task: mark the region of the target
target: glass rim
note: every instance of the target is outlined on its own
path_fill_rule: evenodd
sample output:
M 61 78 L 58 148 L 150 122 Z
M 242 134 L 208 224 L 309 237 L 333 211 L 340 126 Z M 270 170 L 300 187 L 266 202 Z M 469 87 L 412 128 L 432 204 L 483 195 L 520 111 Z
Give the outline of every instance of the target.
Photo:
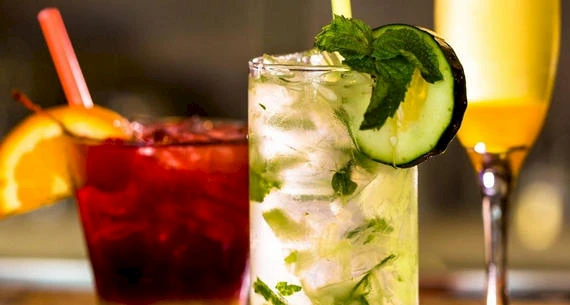
M 330 72 L 334 71 L 339 72 L 345 72 L 352 71 L 348 66 L 344 65 L 315 65 L 299 63 L 300 64 L 290 63 L 270 63 L 264 62 L 264 56 L 259 56 L 254 58 L 249 61 L 249 66 L 250 70 L 263 71 L 261 70 L 276 71 L 285 70 L 289 71 L 312 72 Z M 301 52 L 294 53 L 275 55 L 275 57 L 281 57 L 291 55 L 303 54 Z
M 228 138 L 218 137 L 213 137 L 203 134 L 207 139 L 178 140 L 180 141 L 156 142 L 146 141 L 136 138 L 123 139 L 110 137 L 104 138 L 92 138 L 76 134 L 65 128 L 63 134 L 74 143 L 84 145 L 90 146 L 109 145 L 132 148 L 155 147 L 199 146 L 206 146 L 224 144 L 240 144 L 247 143 L 248 139 L 247 133 L 248 129 L 246 121 L 241 119 L 218 117 L 196 116 L 190 116 L 186 117 L 180 116 L 162 116 L 140 115 L 134 115 L 127 118 L 131 126 L 139 122 L 143 127 L 145 126 L 165 124 L 169 122 L 179 123 L 196 119 L 214 124 L 220 123 L 233 125 L 242 132 L 239 136 Z M 109 141 L 109 139 L 117 139 L 117 141 Z

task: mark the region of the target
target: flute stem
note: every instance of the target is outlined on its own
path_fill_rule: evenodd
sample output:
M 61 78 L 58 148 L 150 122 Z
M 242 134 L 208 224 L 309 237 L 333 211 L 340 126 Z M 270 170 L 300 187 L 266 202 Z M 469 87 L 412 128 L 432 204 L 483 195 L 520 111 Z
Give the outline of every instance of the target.
M 485 296 L 487 305 L 508 305 L 509 303 L 507 284 L 507 244 L 509 201 L 509 197 L 512 185 L 512 179 L 513 175 L 506 154 L 490 154 L 486 153 L 481 155 L 482 166 L 479 172 L 479 180 L 482 197 L 482 209 L 484 229 L 486 274 L 486 292 Z

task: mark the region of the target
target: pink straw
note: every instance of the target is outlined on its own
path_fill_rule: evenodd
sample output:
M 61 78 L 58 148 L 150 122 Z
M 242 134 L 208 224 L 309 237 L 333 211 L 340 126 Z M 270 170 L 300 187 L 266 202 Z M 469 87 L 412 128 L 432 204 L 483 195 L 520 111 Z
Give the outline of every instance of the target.
M 53 61 L 63 89 L 69 105 L 74 106 L 82 106 L 88 108 L 93 107 L 93 103 L 86 84 L 62 18 L 58 9 L 54 8 L 45 8 L 39 12 L 37 17 Z

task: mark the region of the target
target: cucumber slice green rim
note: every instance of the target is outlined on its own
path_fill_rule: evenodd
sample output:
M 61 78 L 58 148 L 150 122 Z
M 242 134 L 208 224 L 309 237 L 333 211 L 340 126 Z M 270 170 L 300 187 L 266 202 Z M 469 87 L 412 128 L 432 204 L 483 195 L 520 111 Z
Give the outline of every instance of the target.
M 359 38 L 358 42 L 346 43 L 346 47 L 338 47 L 329 41 L 339 42 L 341 38 L 353 38 L 337 30 L 349 24 L 334 23 L 347 21 L 341 17 L 335 17 L 331 25 L 323 28 L 323 32 L 316 39 L 317 48 L 328 51 L 337 51 L 342 55 L 351 58 L 343 62 L 357 71 L 369 73 L 378 81 L 384 81 L 401 86 L 404 81 L 408 86 L 404 98 L 390 104 L 390 101 L 368 105 L 349 101 L 343 105 L 344 111 L 347 115 L 347 123 L 352 139 L 361 152 L 376 161 L 399 168 L 411 167 L 419 164 L 433 156 L 443 153 L 458 131 L 467 105 L 465 77 L 462 65 L 451 47 L 434 33 L 428 30 L 405 24 L 388 24 L 370 31 L 357 21 L 348 20 L 356 25 L 350 31 L 356 29 L 360 32 L 353 36 Z M 408 65 L 407 72 L 395 65 L 387 64 L 387 70 L 383 71 L 382 60 L 399 57 L 400 62 Z M 391 115 L 386 119 L 386 113 L 366 118 L 372 108 L 392 107 Z M 409 75 L 414 71 L 411 80 L 398 80 L 400 71 Z M 362 64 L 361 58 L 375 61 L 372 66 L 368 64 Z M 363 47 L 359 49 L 352 47 L 357 43 L 361 43 Z M 375 39 L 383 40 L 380 47 L 376 43 Z M 381 116 L 380 123 L 373 120 Z M 383 85 L 377 82 L 375 87 Z M 395 77 L 394 83 L 390 77 Z
M 467 105 L 465 77 L 462 65 L 454 51 L 445 41 L 434 34 L 423 29 L 407 25 L 397 24 L 391 24 L 373 30 L 374 35 L 380 35 L 388 29 L 405 28 L 416 30 L 423 40 L 437 56 L 443 80 L 432 84 L 426 82 L 426 92 L 422 107 L 414 122 L 405 122 L 410 126 L 404 131 L 395 129 L 393 124 L 385 124 L 378 130 L 365 131 L 356 129 L 352 130 L 356 142 L 360 150 L 374 160 L 390 165 L 403 168 L 418 165 L 433 156 L 443 153 L 458 131 L 462 121 Z M 400 108 L 405 107 L 407 100 L 400 104 Z M 413 93 L 412 88 L 408 88 L 408 93 Z

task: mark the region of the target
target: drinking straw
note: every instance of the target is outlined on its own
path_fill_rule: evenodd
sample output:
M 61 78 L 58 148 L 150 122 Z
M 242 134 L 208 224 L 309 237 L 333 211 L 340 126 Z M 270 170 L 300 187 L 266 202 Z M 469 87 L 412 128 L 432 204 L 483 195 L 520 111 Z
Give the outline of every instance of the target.
M 352 18 L 351 7 L 351 0 L 331 0 L 331 5 L 333 17 L 337 15 L 343 16 L 347 18 Z M 343 58 L 337 51 L 332 53 L 328 52 L 322 52 L 324 59 L 328 65 L 332 65 L 337 66 L 342 64 Z
M 54 8 L 45 8 L 39 12 L 37 17 L 53 61 L 64 92 L 69 105 L 72 106 L 82 106 L 88 108 L 93 107 L 93 103 L 86 84 L 62 18 L 58 9 Z
M 333 16 L 338 15 L 343 16 L 347 18 L 352 18 L 351 1 L 349 0 L 331 0 L 331 4 Z

